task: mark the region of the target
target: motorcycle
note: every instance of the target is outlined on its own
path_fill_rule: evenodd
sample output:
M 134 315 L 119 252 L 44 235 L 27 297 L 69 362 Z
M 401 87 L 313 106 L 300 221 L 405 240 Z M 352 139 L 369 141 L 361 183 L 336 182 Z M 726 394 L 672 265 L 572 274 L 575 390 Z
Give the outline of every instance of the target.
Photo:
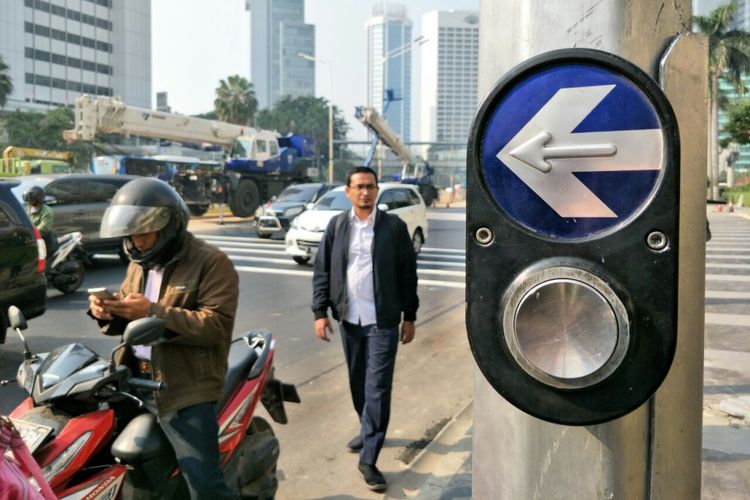
M 48 353 L 32 354 L 22 332 L 28 327 L 21 311 L 11 305 L 8 312 L 11 326 L 20 336 L 24 346 L 24 360 L 19 368 L 16 381 L 29 395 L 9 415 L 40 466 L 46 480 L 59 498 L 100 500 L 118 498 L 188 498 L 187 490 L 174 454 L 154 415 L 144 409 L 143 395 L 165 389 L 160 382 L 134 377 L 129 368 L 113 363 L 115 350 L 125 345 L 151 345 L 163 339 L 164 320 L 152 317 L 131 321 L 125 331 L 122 342 L 106 360 L 79 342 L 61 346 Z M 219 447 L 222 468 L 228 485 L 241 498 L 273 498 L 277 489 L 276 466 L 279 454 L 279 444 L 270 425 L 262 418 L 253 415 L 259 400 L 275 422 L 286 424 L 288 420 L 283 402 L 300 402 L 295 386 L 283 383 L 274 377 L 273 359 L 275 350 L 275 340 L 270 332 L 260 329 L 250 331 L 231 343 L 228 368 L 222 400 L 218 403 Z
M 89 263 L 89 258 L 82 244 L 82 234 L 78 232 L 71 232 L 57 239 L 58 247 L 48 259 L 45 269 L 45 275 L 49 288 L 55 288 L 65 294 L 75 292 L 83 282 L 85 275 L 84 264 Z

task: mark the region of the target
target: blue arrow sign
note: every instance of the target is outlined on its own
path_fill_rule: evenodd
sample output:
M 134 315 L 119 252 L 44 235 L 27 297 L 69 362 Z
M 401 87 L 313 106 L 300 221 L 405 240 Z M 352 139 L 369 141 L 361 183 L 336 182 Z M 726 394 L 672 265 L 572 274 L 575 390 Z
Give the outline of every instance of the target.
M 574 62 L 543 67 L 515 82 L 505 93 L 490 116 L 482 141 L 482 158 L 484 175 L 490 192 L 497 204 L 519 223 L 538 234 L 553 238 L 574 239 L 587 238 L 624 224 L 640 212 L 658 186 L 665 164 L 664 136 L 660 119 L 654 104 L 637 84 L 621 72 L 591 63 Z

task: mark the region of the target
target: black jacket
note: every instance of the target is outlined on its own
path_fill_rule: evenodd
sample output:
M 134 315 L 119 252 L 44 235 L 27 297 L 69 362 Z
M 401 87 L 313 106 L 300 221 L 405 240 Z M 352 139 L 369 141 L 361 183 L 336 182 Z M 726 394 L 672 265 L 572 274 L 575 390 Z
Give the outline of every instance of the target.
M 402 318 L 406 321 L 415 321 L 418 308 L 416 258 L 406 225 L 400 218 L 376 210 L 372 253 L 375 305 L 378 328 L 392 328 L 398 326 Z M 326 317 L 329 306 L 334 318 L 339 321 L 345 317 L 348 306 L 346 279 L 350 229 L 350 209 L 335 217 L 329 222 L 317 253 L 314 265 L 312 309 L 317 319 Z

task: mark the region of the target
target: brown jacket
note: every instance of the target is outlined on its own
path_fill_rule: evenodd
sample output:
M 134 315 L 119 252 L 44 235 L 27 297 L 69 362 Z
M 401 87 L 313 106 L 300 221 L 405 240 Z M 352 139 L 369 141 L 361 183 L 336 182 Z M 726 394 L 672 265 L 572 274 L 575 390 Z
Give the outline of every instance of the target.
M 158 303 L 152 304 L 151 315 L 165 319 L 168 341 L 153 346 L 151 358 L 153 379 L 166 383 L 167 389 L 156 393 L 158 412 L 162 415 L 192 405 L 221 399 L 227 368 L 227 360 L 239 295 L 239 279 L 231 261 L 221 250 L 187 233 L 185 241 L 176 257 L 166 265 Z M 145 285 L 143 267 L 131 262 L 120 290 L 122 297 L 131 292 L 142 293 Z M 116 318 L 111 321 L 101 322 L 102 332 L 108 335 L 122 335 L 128 320 Z M 117 353 L 115 361 L 132 367 L 135 359 L 130 348 L 126 347 Z

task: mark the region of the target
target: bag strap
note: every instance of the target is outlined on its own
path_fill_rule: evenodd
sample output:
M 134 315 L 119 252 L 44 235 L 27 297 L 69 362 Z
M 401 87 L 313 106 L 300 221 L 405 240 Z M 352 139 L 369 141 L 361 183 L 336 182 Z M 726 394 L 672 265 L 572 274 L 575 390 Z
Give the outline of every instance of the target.
M 19 432 L 9 418 L 4 416 L 0 416 L 0 444 L 7 448 L 9 444 L 15 458 L 18 462 L 21 470 L 26 474 L 34 477 L 43 497 L 47 500 L 57 500 L 57 496 L 53 492 L 49 484 L 46 480 L 39 466 L 32 456 L 28 448 L 22 439 Z

